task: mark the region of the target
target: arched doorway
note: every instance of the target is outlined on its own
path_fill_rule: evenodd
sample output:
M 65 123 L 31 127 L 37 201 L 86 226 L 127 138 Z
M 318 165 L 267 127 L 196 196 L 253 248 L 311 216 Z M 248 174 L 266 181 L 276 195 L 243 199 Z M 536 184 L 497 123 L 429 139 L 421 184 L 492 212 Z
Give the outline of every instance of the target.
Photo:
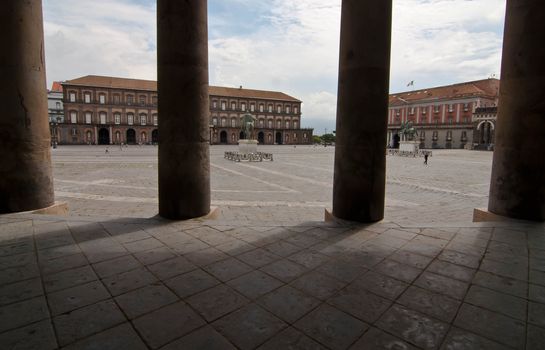
M 241 140 L 245 139 L 245 136 L 243 131 L 241 131 L 239 135 L 239 140 Z
M 258 141 L 260 144 L 264 144 L 264 134 L 263 132 L 259 132 L 258 135 Z
M 398 149 L 399 148 L 400 136 L 396 133 L 393 138 L 393 147 L 394 149 Z
M 128 129 L 126 133 L 126 143 L 129 144 L 136 144 L 136 133 L 134 129 Z
M 225 131 L 221 131 L 220 134 L 220 143 L 223 144 L 227 144 L 228 140 L 227 139 L 227 132 Z
M 152 132 L 152 143 L 154 144 L 158 144 L 158 130 L 156 129 L 155 128 Z
M 283 144 L 282 143 L 282 134 L 281 132 L 277 132 L 276 134 L 275 143 L 279 145 Z
M 108 129 L 104 128 L 102 128 L 99 130 L 98 137 L 99 135 L 98 140 L 99 145 L 108 145 L 109 143 L 109 133 Z

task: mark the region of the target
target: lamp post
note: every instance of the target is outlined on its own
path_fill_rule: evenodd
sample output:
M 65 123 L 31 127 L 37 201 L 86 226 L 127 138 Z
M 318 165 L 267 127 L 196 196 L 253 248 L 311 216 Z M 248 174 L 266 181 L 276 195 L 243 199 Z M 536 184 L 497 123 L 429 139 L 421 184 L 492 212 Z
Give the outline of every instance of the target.
M 58 148 L 57 147 L 57 129 L 58 123 L 59 122 L 51 120 L 49 124 L 50 124 L 51 140 L 51 144 L 54 149 Z

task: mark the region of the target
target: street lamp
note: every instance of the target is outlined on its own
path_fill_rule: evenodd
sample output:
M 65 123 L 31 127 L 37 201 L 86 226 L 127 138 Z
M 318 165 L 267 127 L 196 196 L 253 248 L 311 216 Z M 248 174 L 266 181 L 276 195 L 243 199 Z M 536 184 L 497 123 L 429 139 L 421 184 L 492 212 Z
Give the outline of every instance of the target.
M 58 129 L 58 125 L 60 121 L 60 118 L 57 118 L 57 121 L 50 121 L 50 126 L 51 140 L 51 144 L 54 149 L 58 148 L 57 147 L 57 143 L 58 139 L 57 135 Z

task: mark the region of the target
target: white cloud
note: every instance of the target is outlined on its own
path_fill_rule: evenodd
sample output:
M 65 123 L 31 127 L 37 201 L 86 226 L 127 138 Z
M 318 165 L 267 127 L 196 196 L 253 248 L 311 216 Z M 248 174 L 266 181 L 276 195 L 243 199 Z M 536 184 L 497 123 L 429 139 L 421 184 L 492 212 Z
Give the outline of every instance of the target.
M 210 83 L 218 85 L 278 90 L 304 100 L 303 125 L 326 125 L 333 130 L 336 102 L 341 0 L 217 0 L 209 2 L 209 23 L 211 39 L 209 43 Z M 391 75 L 391 91 L 404 90 L 408 81 L 414 80 L 416 89 L 426 87 L 484 78 L 493 73 L 499 74 L 505 0 L 394 0 Z M 155 1 L 143 0 L 110 0 L 78 1 L 76 5 L 68 6 L 65 0 L 44 0 L 48 81 L 69 79 L 88 74 L 103 74 L 148 79 L 156 79 L 156 45 Z

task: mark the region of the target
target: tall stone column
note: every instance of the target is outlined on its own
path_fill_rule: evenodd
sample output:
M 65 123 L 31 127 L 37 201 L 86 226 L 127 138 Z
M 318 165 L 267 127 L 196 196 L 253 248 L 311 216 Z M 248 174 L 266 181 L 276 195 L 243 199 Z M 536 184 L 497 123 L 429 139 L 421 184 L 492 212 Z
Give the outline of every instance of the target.
M 0 48 L 0 96 L 2 96 L 2 108 L 0 115 L 0 213 L 18 212 L 48 207 L 54 203 L 54 197 L 50 147 L 50 134 L 48 117 L 42 8 L 41 0 L 4 1 L 0 13 Z
M 208 49 L 207 32 L 207 0 L 158 0 L 157 5 L 158 44 L 159 144 L 159 212 L 161 216 L 171 219 L 184 219 L 202 216 L 210 213 L 210 182 L 209 133 Z
M 488 210 L 493 213 L 514 218 L 541 221 L 545 221 L 545 158 L 543 154 L 545 150 L 545 63 L 545 3 L 540 0 L 507 0 L 502 60 L 500 98 L 495 133 L 495 148 L 493 162 Z
M 333 215 L 338 218 L 362 222 L 372 222 L 381 220 L 384 216 L 385 176 L 389 82 L 391 35 L 392 0 L 363 1 L 359 0 L 343 0 L 342 4 L 337 113 L 333 197 Z

